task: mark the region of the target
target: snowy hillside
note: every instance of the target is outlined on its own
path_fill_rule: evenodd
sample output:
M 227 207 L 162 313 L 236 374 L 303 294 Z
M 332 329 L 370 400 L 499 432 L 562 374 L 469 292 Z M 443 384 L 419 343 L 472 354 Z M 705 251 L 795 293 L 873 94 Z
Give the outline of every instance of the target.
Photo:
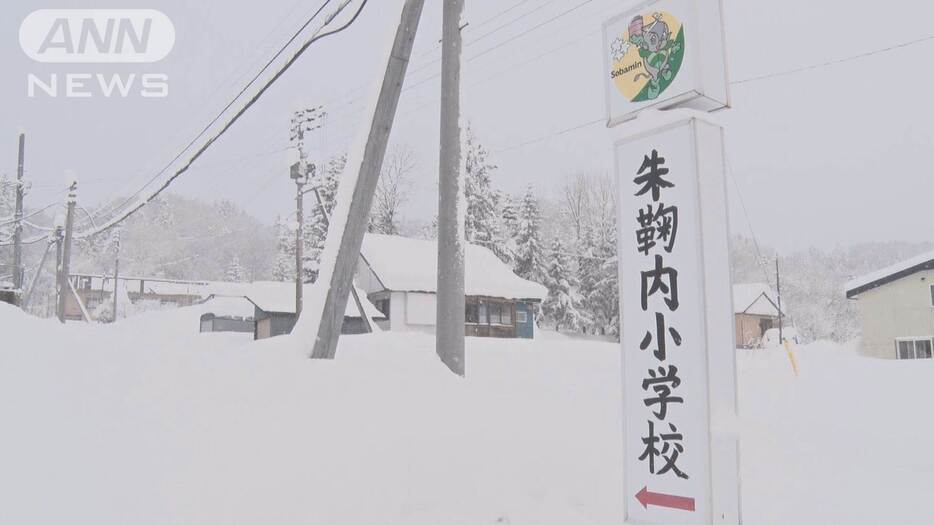
M 111 326 L 59 325 L 0 304 L 0 329 L 5 337 L 0 353 L 0 523 L 23 524 L 431 524 L 618 524 L 622 513 L 618 345 L 570 339 L 545 332 L 535 341 L 468 339 L 468 380 L 458 380 L 434 357 L 431 337 L 393 333 L 343 337 L 335 362 L 311 361 L 289 349 L 282 339 L 254 343 L 248 334 L 197 334 L 198 307 L 145 314 Z M 934 362 L 865 360 L 828 343 L 799 349 L 801 377 L 795 378 L 784 353 L 739 353 L 744 515 L 746 524 L 923 524 L 934 518 L 934 449 L 929 443 L 934 424 L 925 400 L 934 398 Z

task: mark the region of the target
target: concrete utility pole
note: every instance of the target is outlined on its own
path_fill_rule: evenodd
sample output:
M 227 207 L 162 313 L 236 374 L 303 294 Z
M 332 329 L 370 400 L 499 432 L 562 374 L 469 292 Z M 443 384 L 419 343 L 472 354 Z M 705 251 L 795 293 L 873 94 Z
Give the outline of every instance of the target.
M 463 222 L 464 200 L 464 176 L 461 163 L 460 92 L 462 39 L 460 21 L 464 6 L 464 0 L 446 0 L 443 6 L 440 144 L 440 185 L 438 227 L 438 261 L 437 284 L 436 352 L 452 372 L 461 376 L 465 376 L 465 277 L 464 258 L 465 226 Z
M 351 184 L 352 197 L 346 210 L 339 204 L 336 209 L 346 216 L 333 218 L 337 224 L 344 224 L 343 229 L 329 231 L 325 253 L 337 252 L 332 268 L 321 276 L 328 279 L 326 285 L 327 293 L 320 317 L 304 321 L 300 319 L 298 328 L 307 323 L 312 323 L 307 327 L 316 331 L 311 358 L 334 359 L 345 310 L 368 222 L 368 218 L 373 198 L 378 182 L 404 79 L 425 0 L 406 0 L 401 12 L 401 16 L 392 47 L 386 60 L 384 74 L 375 109 L 368 127 L 369 133 L 363 151 L 352 152 L 351 157 L 356 164 L 348 165 L 347 170 L 357 170 L 356 177 L 342 181 L 342 185 Z M 341 190 L 341 195 L 351 195 L 345 190 Z
M 24 185 L 23 180 L 24 166 L 25 134 L 19 134 L 18 153 L 17 179 L 15 203 L 14 222 L 13 273 L 13 281 L 14 289 L 21 290 L 23 285 L 22 247 L 23 213 L 23 193 Z
M 66 300 L 69 291 L 70 263 L 73 234 L 74 213 L 77 197 L 77 181 L 71 183 L 67 199 L 67 207 L 64 231 L 64 235 L 59 276 L 58 317 L 61 322 L 64 322 Z
M 55 284 L 56 291 L 55 302 L 55 314 L 58 319 L 63 322 L 64 318 L 63 312 L 59 308 L 63 301 L 61 298 L 63 293 L 61 274 L 63 255 L 63 247 L 64 227 L 61 225 L 56 225 L 53 235 L 56 249 Z
M 307 177 L 303 174 L 304 170 L 300 168 L 301 174 L 294 179 L 296 184 L 296 247 L 295 251 L 296 257 L 295 292 L 295 307 L 297 316 L 301 314 L 303 305 L 303 290 L 304 278 L 303 273 L 304 245 L 304 225 L 303 192 Z
M 777 297 L 779 313 L 778 317 L 779 319 L 779 341 L 780 345 L 784 345 L 783 328 L 783 316 L 781 296 L 780 278 L 779 261 L 777 257 L 775 262 L 776 274 L 776 285 Z
M 114 246 L 115 250 L 114 275 L 113 308 L 112 322 L 116 322 L 118 318 L 119 277 L 119 261 L 121 238 L 121 230 L 119 225 L 114 232 L 115 238 L 115 242 Z

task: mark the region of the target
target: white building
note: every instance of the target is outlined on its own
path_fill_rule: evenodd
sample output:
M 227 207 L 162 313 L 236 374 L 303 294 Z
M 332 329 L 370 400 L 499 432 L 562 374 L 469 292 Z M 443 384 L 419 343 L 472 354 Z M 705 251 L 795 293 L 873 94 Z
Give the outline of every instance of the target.
M 931 359 L 934 342 L 934 251 L 932 251 L 853 280 L 846 284 L 846 298 L 857 300 L 862 331 L 861 352 L 868 356 L 883 358 L 910 359 Z
M 379 310 L 388 317 L 384 328 L 394 331 L 416 331 L 434 333 L 436 318 L 437 266 L 437 241 L 383 235 L 367 234 L 364 240 L 356 275 L 356 283 Z M 468 336 L 533 338 L 534 334 L 534 304 L 542 301 L 547 295 L 547 289 L 542 285 L 518 277 L 488 249 L 475 245 L 465 244 L 466 332 Z

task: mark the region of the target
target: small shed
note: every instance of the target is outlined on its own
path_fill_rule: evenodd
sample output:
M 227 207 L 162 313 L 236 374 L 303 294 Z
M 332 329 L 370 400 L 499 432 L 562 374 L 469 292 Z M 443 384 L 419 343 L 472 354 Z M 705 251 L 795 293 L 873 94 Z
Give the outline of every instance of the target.
M 222 297 L 210 296 L 203 304 L 205 311 L 200 318 L 200 333 L 221 332 L 253 333 L 255 329 L 254 314 L 255 306 L 245 298 L 235 297 Z
M 753 348 L 759 346 L 761 340 L 766 331 L 779 326 L 779 317 L 784 315 L 779 310 L 777 297 L 773 293 L 769 285 L 764 283 L 750 283 L 733 285 L 733 299 L 735 319 L 736 341 L 737 346 L 743 348 Z
M 15 306 L 19 306 L 21 297 L 21 291 L 17 289 L 14 289 L 13 284 L 8 282 L 0 282 L 0 302 L 10 304 Z
M 276 282 L 253 283 L 246 297 L 255 307 L 254 314 L 255 324 L 254 339 L 263 339 L 291 333 L 297 319 L 295 311 L 295 287 L 294 283 Z M 366 333 L 364 322 L 352 297 L 347 302 L 341 333 L 346 335 Z M 366 294 L 358 289 L 358 295 L 368 316 L 375 324 L 386 319 L 385 316 L 367 299 Z M 315 293 L 324 293 L 323 288 L 313 285 L 305 285 L 304 294 L 306 303 Z

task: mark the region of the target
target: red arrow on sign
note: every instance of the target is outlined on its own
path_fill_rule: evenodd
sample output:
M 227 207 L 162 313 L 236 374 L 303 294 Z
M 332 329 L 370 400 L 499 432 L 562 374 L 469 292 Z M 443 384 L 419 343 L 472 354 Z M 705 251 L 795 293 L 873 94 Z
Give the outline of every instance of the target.
M 638 501 L 646 508 L 650 505 L 695 512 L 695 502 L 694 498 L 685 497 L 666 494 L 653 492 L 648 491 L 647 487 L 643 487 L 635 496 Z

